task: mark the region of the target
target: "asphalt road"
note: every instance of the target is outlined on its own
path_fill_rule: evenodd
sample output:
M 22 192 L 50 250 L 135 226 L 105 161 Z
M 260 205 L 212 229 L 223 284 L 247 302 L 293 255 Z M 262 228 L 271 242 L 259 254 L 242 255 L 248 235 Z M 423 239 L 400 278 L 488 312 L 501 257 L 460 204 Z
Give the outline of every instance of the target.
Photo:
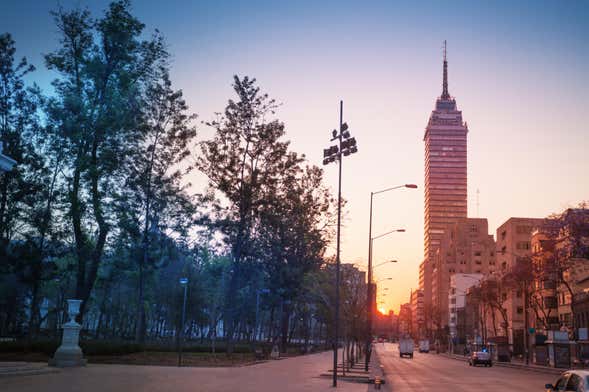
M 422 354 L 415 351 L 413 359 L 405 357 L 400 359 L 397 344 L 375 344 L 381 365 L 383 365 L 387 384 L 392 392 L 436 392 L 457 391 L 461 392 L 510 391 L 523 391 L 528 392 L 545 391 L 544 387 L 546 383 L 552 383 L 557 379 L 555 375 L 497 366 L 489 367 L 480 366 L 470 367 L 467 362 L 460 361 L 432 353 Z

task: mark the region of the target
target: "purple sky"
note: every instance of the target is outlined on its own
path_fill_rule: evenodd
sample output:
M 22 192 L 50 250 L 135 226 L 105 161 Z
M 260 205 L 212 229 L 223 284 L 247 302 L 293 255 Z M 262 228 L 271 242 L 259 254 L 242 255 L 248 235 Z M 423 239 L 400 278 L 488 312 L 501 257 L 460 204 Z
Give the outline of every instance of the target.
M 409 290 L 417 286 L 418 265 L 423 260 L 423 130 L 441 88 L 442 67 L 441 46 L 444 39 L 448 40 L 449 88 L 469 125 L 468 146 L 469 216 L 488 217 L 491 233 L 510 216 L 543 217 L 589 198 L 589 131 L 584 113 L 589 106 L 589 3 L 580 1 L 554 2 L 541 1 L 525 2 L 421 2 L 419 8 L 403 3 L 384 1 L 366 3 L 339 1 L 256 2 L 195 2 L 167 1 L 134 1 L 134 11 L 150 31 L 158 27 L 167 38 L 174 57 L 173 80 L 176 87 L 183 89 L 193 111 L 203 120 L 211 119 L 216 111 L 222 110 L 231 94 L 232 74 L 255 76 L 263 90 L 283 104 L 277 116 L 284 121 L 293 147 L 319 166 L 323 147 L 329 146 L 330 131 L 338 124 L 338 100 L 344 99 L 344 116 L 359 144 L 359 153 L 344 161 L 343 195 L 349 201 L 343 234 L 342 261 L 366 263 L 369 192 L 409 182 L 418 183 L 420 190 L 402 190 L 380 195 L 375 201 L 374 235 L 402 226 L 408 231 L 375 241 L 375 262 L 394 257 L 400 262 L 376 269 L 377 277 L 391 277 L 386 306 L 395 309 L 409 298 Z M 49 11 L 57 6 L 57 1 L 9 0 L 3 2 L 0 17 L 0 32 L 11 32 L 17 43 L 17 56 L 26 55 L 38 69 L 33 78 L 49 93 L 52 75 L 44 69 L 41 55 L 56 48 L 56 34 Z M 107 1 L 63 0 L 59 3 L 66 8 L 76 5 L 87 6 L 98 16 Z M 336 190 L 336 165 L 326 166 L 327 180 Z M 207 138 L 212 132 L 200 125 L 200 138 Z M 194 179 L 196 193 L 204 182 L 197 175 Z

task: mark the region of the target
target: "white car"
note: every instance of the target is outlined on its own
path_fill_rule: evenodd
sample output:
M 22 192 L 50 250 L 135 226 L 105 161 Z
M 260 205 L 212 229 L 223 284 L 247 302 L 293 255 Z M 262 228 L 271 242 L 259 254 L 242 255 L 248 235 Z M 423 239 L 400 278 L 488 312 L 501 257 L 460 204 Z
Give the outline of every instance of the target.
M 469 366 L 475 366 L 479 364 L 482 364 L 486 366 L 492 366 L 492 360 L 489 352 L 485 351 L 474 351 L 469 358 L 468 362 Z
M 589 370 L 570 370 L 561 374 L 561 375 L 554 384 L 546 384 L 545 387 L 547 392 L 562 391 L 569 391 L 584 392 L 589 391 Z
M 422 353 L 429 353 L 429 340 L 425 339 L 423 339 L 419 341 L 419 352 Z

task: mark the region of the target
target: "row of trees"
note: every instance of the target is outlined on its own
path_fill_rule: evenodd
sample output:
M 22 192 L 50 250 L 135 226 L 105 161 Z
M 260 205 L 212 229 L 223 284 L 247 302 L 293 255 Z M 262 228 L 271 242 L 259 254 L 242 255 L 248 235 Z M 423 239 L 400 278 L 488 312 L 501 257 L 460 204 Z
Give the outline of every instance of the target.
M 148 338 L 167 337 L 179 328 L 179 276 L 190 278 L 186 334 L 214 340 L 219 331 L 230 342 L 255 338 L 259 319 L 265 319 L 264 337 L 281 336 L 284 345 L 296 331 L 325 338 L 330 330 L 333 301 L 331 275 L 324 255 L 332 235 L 335 201 L 324 184 L 322 170 L 306 162 L 305 157 L 291 150 L 285 138 L 285 125 L 274 117 L 277 103 L 259 89 L 254 78 L 234 76 L 233 87 L 236 95 L 213 121 L 203 123 L 215 131 L 210 140 L 197 140 L 196 119 L 184 99 L 182 91 L 174 88 L 170 76 L 170 53 L 161 32 L 145 33 L 145 26 L 132 13 L 130 1 L 120 0 L 112 2 L 101 17 L 95 18 L 85 9 L 59 9 L 52 14 L 59 34 L 58 47 L 45 56 L 45 66 L 57 75 L 50 95 L 24 83 L 35 71 L 24 58 L 17 62 L 15 43 L 9 34 L 0 35 L 0 139 L 4 145 L 4 153 L 19 162 L 15 169 L 0 176 L 0 335 L 24 335 L 34 339 L 43 333 L 56 334 L 64 313 L 64 299 L 74 297 L 82 300 L 80 320 L 98 338 L 131 338 L 142 344 Z M 203 174 L 209 184 L 198 190 L 190 181 Z M 359 301 L 343 295 L 342 302 Z

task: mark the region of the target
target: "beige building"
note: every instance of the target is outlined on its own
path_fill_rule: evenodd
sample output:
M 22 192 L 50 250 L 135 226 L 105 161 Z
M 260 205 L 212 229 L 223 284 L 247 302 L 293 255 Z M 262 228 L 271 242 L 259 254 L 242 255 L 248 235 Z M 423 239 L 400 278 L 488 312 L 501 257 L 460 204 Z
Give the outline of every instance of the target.
M 497 265 L 498 277 L 504 277 L 513 271 L 518 267 L 518 263 L 531 263 L 531 255 L 532 251 L 531 246 L 532 232 L 543 223 L 544 219 L 538 218 L 527 218 L 511 217 L 496 229 Z M 507 317 L 508 341 L 512 348 L 514 355 L 523 354 L 524 348 L 524 303 L 523 288 L 515 285 L 503 285 L 500 295 L 505 313 Z M 497 318 L 502 317 L 502 315 L 497 315 Z
M 533 309 L 535 317 L 533 321 L 537 330 L 565 330 L 572 332 L 577 326 L 573 321 L 580 321 L 578 315 L 573 311 L 575 307 L 573 302 L 574 298 L 589 290 L 589 209 L 583 208 L 566 210 L 556 218 L 546 220 L 544 225 L 532 234 L 531 245 L 535 276 L 532 298 L 530 305 Z
M 432 273 L 432 316 L 434 328 L 440 330 L 449 325 L 449 311 L 450 277 L 454 274 L 480 274 L 487 276 L 495 272 L 496 267 L 495 242 L 492 235 L 488 235 L 488 223 L 486 219 L 480 218 L 463 218 L 448 226 L 441 241 L 441 245 L 437 252 Z

